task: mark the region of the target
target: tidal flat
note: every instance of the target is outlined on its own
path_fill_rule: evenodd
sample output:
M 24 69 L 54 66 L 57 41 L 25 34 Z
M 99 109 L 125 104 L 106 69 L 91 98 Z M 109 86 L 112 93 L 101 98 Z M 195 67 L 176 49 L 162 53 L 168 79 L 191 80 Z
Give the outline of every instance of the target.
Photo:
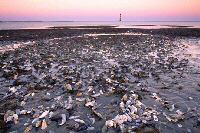
M 146 29 L 116 28 L 107 26 L 93 27 L 52 27 L 52 29 L 18 30 L 0 30 L 0 132 L 17 133 L 25 132 L 40 133 L 46 132 L 50 133 L 65 132 L 75 133 L 76 132 L 107 133 L 121 132 L 168 133 L 186 132 L 191 133 L 200 132 L 200 29 L 190 28 Z

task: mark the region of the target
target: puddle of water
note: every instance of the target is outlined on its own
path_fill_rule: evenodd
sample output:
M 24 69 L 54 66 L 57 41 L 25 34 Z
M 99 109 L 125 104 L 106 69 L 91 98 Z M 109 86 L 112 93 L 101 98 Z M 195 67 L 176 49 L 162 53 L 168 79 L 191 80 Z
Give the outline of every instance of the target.
M 199 53 L 200 49 L 200 39 L 188 39 L 184 40 L 180 40 L 179 43 L 184 46 L 186 47 L 181 51 L 180 55 L 182 55 L 179 57 L 183 58 L 188 59 L 191 65 L 194 66 L 199 67 L 200 65 L 200 51 Z

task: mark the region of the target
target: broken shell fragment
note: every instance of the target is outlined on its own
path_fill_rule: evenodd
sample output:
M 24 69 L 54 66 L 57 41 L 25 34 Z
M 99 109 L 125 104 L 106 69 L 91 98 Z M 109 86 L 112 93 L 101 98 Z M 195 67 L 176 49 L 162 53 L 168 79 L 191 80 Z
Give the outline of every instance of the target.
M 100 118 L 103 119 L 103 117 L 100 113 L 96 112 L 92 107 L 92 113 L 96 115 Z
M 13 114 L 14 119 L 14 123 L 17 124 L 19 123 L 18 119 L 18 115 L 17 114 Z
M 94 127 L 88 127 L 87 130 L 89 131 L 94 130 Z
M 123 97 L 123 99 L 125 102 L 128 101 L 128 96 L 125 94 Z
M 48 116 L 49 111 L 46 111 L 42 113 L 39 117 L 40 118 L 44 118 L 47 114 Z
M 81 116 L 70 116 L 69 119 L 76 119 L 77 118 Z
M 100 93 L 96 94 L 90 96 L 95 98 L 101 95 Z
M 137 109 L 134 105 L 130 106 L 131 105 L 128 106 L 131 111 L 132 112 L 137 113 Z
M 86 100 L 86 98 L 76 98 L 76 101 L 80 101 L 81 102 Z
M 32 122 L 33 123 L 38 122 L 36 121 L 40 121 L 39 120 L 38 116 L 37 118 L 34 118 Z
M 154 95 L 149 97 L 155 98 L 157 102 L 162 102 L 162 99 L 158 97 L 156 93 L 154 93 L 152 94 Z
M 18 90 L 14 87 L 10 88 L 9 86 L 9 91 L 13 93 L 17 91 Z
M 171 119 L 183 120 L 185 117 L 183 115 L 175 114 L 169 114 L 169 117 L 173 118 Z
M 136 107 L 137 105 L 140 109 L 141 108 L 145 109 L 146 107 L 144 104 L 137 100 L 136 101 Z
M 50 111 L 52 112 L 49 112 L 49 118 L 52 118 L 54 116 L 54 112 Z
M 87 106 L 92 106 L 92 107 L 96 104 L 95 101 L 91 101 L 93 102 L 88 102 L 84 105 Z
M 182 111 L 178 110 L 176 111 L 179 115 L 183 115 L 184 113 Z
M 167 100 L 165 103 L 164 101 L 165 106 L 169 111 L 173 111 L 174 109 L 174 104 L 171 105 Z
M 20 114 L 26 114 L 27 112 L 27 110 L 24 110 L 20 111 Z
M 7 119 L 9 116 L 14 114 L 14 111 L 8 110 L 4 116 L 4 121 L 7 121 Z
M 12 121 L 14 117 L 12 116 L 8 116 L 6 122 Z
M 109 120 L 105 122 L 105 126 L 110 127 L 112 127 L 114 122 L 111 120 Z
M 158 119 L 156 115 L 153 115 L 154 121 L 158 121 Z
M 128 119 L 126 115 L 117 115 L 113 120 L 116 124 L 121 125 L 122 123 L 127 121 Z
M 90 118 L 91 123 L 94 124 L 95 123 L 95 119 L 94 118 Z
M 68 92 L 71 92 L 72 90 L 72 88 L 70 84 L 66 84 L 65 83 L 64 88 L 66 88 Z
M 81 93 L 77 93 L 77 97 L 78 95 L 79 97 L 83 94 Z
M 28 133 L 32 128 L 32 125 L 29 125 L 24 132 L 24 133 Z
M 47 128 L 47 124 L 45 119 L 43 119 L 41 129 L 44 130 Z
M 62 120 L 61 124 L 58 125 L 63 125 L 66 121 L 66 115 L 65 114 L 61 114 Z
M 66 102 L 65 104 L 65 108 L 69 110 L 72 109 L 73 109 L 73 108 L 72 104 Z
M 41 125 L 41 121 L 37 120 L 39 121 L 36 121 L 36 123 L 35 127 L 39 127 Z
M 71 96 L 69 96 L 68 100 L 68 104 L 69 102 L 71 104 L 73 101 Z
M 81 123 L 85 124 L 83 123 L 86 123 L 82 120 L 78 119 L 74 119 L 74 121 Z
M 181 129 L 182 125 L 181 124 L 177 124 L 179 128 L 180 127 Z

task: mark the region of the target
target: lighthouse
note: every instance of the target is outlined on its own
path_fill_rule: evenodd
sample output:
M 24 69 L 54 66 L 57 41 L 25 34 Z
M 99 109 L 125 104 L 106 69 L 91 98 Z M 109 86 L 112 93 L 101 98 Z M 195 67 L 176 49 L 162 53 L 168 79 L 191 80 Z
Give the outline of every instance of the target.
M 121 21 L 121 15 L 120 13 L 120 17 L 119 21 Z

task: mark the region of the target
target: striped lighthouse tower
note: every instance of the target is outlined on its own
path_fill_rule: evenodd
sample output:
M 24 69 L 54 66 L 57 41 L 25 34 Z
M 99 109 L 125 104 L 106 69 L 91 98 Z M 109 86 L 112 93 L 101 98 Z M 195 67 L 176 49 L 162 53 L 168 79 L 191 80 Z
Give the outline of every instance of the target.
M 120 13 L 120 17 L 119 21 L 121 21 L 121 15 Z

